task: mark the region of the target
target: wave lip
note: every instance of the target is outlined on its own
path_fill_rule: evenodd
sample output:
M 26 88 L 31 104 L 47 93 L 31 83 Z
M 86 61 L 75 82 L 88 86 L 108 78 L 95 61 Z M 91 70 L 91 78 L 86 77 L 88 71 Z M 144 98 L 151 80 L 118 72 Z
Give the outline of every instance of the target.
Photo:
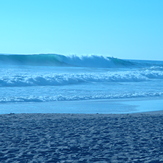
M 88 56 L 79 56 L 81 57 L 74 55 L 73 56 L 63 57 L 63 62 L 69 65 L 71 65 L 79 67 L 89 67 L 106 68 L 114 68 L 125 67 L 133 65 L 130 61 L 126 61 L 124 60 L 111 57 L 107 57 L 94 55 Z

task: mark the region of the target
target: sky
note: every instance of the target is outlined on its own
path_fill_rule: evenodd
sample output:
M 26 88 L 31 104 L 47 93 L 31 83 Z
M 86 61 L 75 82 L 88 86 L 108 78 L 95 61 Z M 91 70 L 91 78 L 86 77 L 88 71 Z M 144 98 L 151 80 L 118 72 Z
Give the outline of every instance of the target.
M 68 55 L 72 54 L 79 55 L 99 55 L 110 56 L 123 59 L 134 59 L 163 60 L 163 0 L 0 0 L 0 54 L 29 54 L 50 53 Z

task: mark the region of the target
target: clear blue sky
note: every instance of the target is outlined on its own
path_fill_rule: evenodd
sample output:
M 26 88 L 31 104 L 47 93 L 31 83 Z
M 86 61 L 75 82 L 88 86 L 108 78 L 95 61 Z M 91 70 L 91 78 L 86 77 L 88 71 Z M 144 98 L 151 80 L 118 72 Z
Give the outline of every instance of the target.
M 140 59 L 148 59 L 163 60 L 163 0 L 0 0 L 0 53 L 19 54 L 43 53 L 72 54 L 83 55 L 92 54 L 112 56 L 117 58 Z

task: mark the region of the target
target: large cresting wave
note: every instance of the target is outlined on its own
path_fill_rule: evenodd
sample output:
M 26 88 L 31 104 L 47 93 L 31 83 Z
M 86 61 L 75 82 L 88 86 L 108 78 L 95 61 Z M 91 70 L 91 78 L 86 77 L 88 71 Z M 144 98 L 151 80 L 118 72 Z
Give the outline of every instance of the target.
M 19 65 L 23 65 L 42 66 L 58 66 L 81 67 L 88 67 L 107 68 L 117 68 L 132 66 L 135 64 L 129 61 L 115 58 L 111 57 L 107 57 L 94 55 L 86 56 L 78 56 L 74 55 L 68 56 L 63 55 L 51 54 L 25 55 L 13 55 L 15 54 L 5 55 L 1 54 L 0 57 L 0 64 Z

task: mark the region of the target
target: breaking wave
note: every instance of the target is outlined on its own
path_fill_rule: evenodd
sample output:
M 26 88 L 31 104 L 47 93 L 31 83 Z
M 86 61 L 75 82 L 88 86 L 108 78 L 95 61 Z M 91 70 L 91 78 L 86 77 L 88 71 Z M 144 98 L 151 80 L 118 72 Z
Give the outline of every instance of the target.
M 1 53 L 0 58 L 0 64 L 4 64 L 21 65 L 43 66 L 61 66 L 80 67 L 88 67 L 107 68 L 117 68 L 132 66 L 135 64 L 131 62 L 124 60 L 111 57 L 107 57 L 94 55 L 88 56 L 78 56 L 74 55 L 68 56 L 53 54 L 47 54 L 29 55 L 2 55 Z

